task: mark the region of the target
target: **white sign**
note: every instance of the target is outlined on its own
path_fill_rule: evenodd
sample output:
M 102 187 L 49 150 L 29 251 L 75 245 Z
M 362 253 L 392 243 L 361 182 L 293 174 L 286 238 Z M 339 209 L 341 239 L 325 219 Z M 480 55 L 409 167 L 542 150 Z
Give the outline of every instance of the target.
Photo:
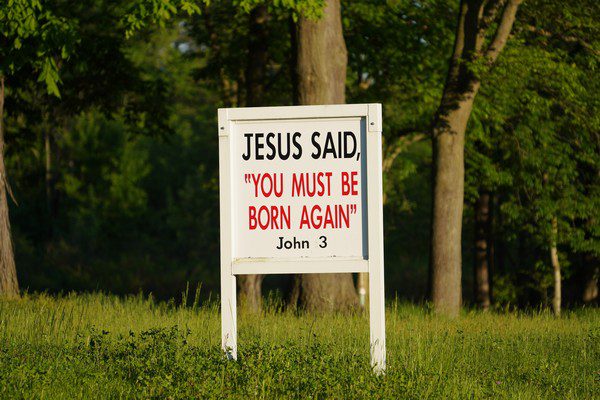
M 238 122 L 233 127 L 233 166 L 232 171 L 234 199 L 234 259 L 252 258 L 275 259 L 301 257 L 342 257 L 361 258 L 367 255 L 367 245 L 363 242 L 362 215 L 363 192 L 361 174 L 365 158 L 361 158 L 363 123 L 362 118 L 340 118 L 336 119 L 305 120 L 299 119 Z
M 356 105 L 340 105 L 219 109 L 219 138 L 221 227 L 222 345 L 229 356 L 235 359 L 237 355 L 235 276 L 244 274 L 370 272 L 371 362 L 377 373 L 385 369 L 385 341 L 383 259 L 381 149 L 381 104 L 360 104 Z

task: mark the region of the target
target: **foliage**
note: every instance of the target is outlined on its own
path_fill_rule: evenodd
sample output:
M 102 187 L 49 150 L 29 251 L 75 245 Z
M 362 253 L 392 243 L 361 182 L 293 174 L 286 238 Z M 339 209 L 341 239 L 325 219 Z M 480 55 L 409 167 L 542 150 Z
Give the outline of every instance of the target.
M 598 178 L 600 145 L 598 134 L 600 129 L 599 104 L 594 93 L 600 90 L 593 76 L 597 73 L 599 58 L 597 38 L 598 28 L 580 4 L 576 7 L 564 6 L 569 12 L 560 20 L 555 19 L 557 10 L 554 3 L 540 1 L 525 5 L 515 28 L 517 39 L 511 41 L 495 69 L 483 76 L 484 85 L 471 122 L 468 135 L 466 184 L 468 201 L 473 202 L 481 191 L 493 192 L 499 199 L 497 233 L 504 241 L 515 243 L 527 239 L 529 257 L 520 257 L 516 270 L 534 277 L 543 293 L 550 285 L 550 265 L 549 248 L 553 241 L 552 220 L 556 217 L 558 224 L 558 240 L 564 272 L 567 277 L 574 271 L 569 266 L 578 253 L 600 255 L 600 235 L 597 226 L 600 182 Z M 598 7 L 597 2 L 587 2 L 590 12 Z M 572 34 L 576 28 L 588 31 L 586 35 Z
M 171 20 L 181 12 L 185 13 L 189 16 L 200 13 L 200 5 L 209 0 L 190 0 L 137 0 L 132 2 L 127 12 L 123 17 L 126 28 L 125 35 L 128 38 L 141 29 L 156 24 L 164 28 L 167 21 Z
M 232 4 L 235 8 L 245 13 L 249 13 L 256 7 L 263 4 L 267 5 L 269 12 L 272 14 L 288 16 L 291 15 L 294 20 L 296 20 L 301 16 L 311 19 L 317 19 L 322 16 L 323 8 L 325 4 L 325 0 L 232 0 Z
M 0 41 L 0 76 L 11 76 L 25 68 L 37 74 L 37 81 L 43 83 L 48 93 L 60 97 L 58 86 L 60 79 L 58 72 L 58 62 L 67 59 L 77 38 L 74 34 L 73 22 L 56 15 L 40 0 L 9 0 L 0 6 L 0 24 L 1 28 Z

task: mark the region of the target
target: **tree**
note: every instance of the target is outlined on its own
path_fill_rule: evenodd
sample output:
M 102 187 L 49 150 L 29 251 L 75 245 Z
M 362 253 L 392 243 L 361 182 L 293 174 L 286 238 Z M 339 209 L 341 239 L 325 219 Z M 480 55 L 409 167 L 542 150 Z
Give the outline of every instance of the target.
M 475 291 L 474 295 L 476 304 L 484 310 L 489 310 L 491 303 L 491 284 L 490 280 L 491 270 L 491 261 L 494 257 L 491 257 L 491 227 L 492 219 L 491 214 L 493 206 L 491 193 L 485 192 L 480 195 L 475 204 L 475 252 L 474 281 Z
M 262 4 L 256 7 L 250 12 L 248 20 L 249 24 L 249 34 L 247 64 L 245 72 L 246 94 L 246 106 L 253 107 L 264 105 L 264 94 L 266 83 L 266 75 L 269 58 L 268 51 L 268 47 L 269 41 L 267 23 L 269 18 L 268 10 L 266 5 Z M 242 275 L 238 277 L 238 284 L 240 288 L 240 295 L 242 303 L 252 312 L 256 312 L 260 310 L 262 306 L 262 287 L 263 275 Z
M 11 235 L 8 208 L 7 193 L 8 183 L 7 185 L 6 170 L 4 160 L 4 129 L 3 124 L 5 89 L 5 79 L 2 75 L 0 78 L 0 295 L 11 297 L 18 295 L 19 290 L 15 264 L 14 259 L 13 247 Z
M 408 155 L 416 146 L 428 150 L 430 146 L 427 131 L 441 96 L 447 63 L 445 59 L 448 47 L 452 44 L 451 40 L 454 24 L 445 16 L 455 14 L 457 4 L 443 0 L 428 0 L 416 2 L 408 0 L 382 2 L 377 0 L 354 0 L 343 2 L 344 30 L 348 50 L 347 99 L 355 103 L 383 102 L 383 161 L 385 226 L 386 246 L 386 259 L 391 261 L 386 271 L 410 277 L 415 264 L 406 257 L 408 251 L 415 258 L 420 258 L 423 251 L 427 252 L 428 247 L 427 239 L 418 241 L 423 245 L 410 247 L 395 244 L 415 241 L 415 227 L 408 227 L 407 219 L 414 219 L 418 208 L 427 219 L 429 199 L 416 202 L 408 199 L 420 197 L 415 190 L 408 191 L 405 186 L 420 165 L 427 176 L 430 166 L 429 157 L 416 159 Z M 357 283 L 361 304 L 365 304 L 368 296 L 368 273 L 359 273 Z M 413 286 L 418 293 L 420 285 L 414 285 L 403 279 L 409 287 Z M 428 183 L 417 185 L 428 193 Z M 428 237 L 427 229 L 421 230 L 423 239 Z M 407 232 L 407 237 L 398 237 L 399 232 Z M 409 295 L 404 290 L 400 290 L 402 296 Z
M 461 242 L 464 190 L 464 148 L 466 127 L 473 108 L 474 101 L 481 84 L 481 69 L 491 66 L 496 60 L 507 42 L 521 0 L 493 0 L 489 1 L 473 0 L 461 0 L 453 53 L 450 63 L 443 95 L 433 123 L 432 134 L 434 159 L 432 220 L 431 229 L 432 239 L 430 257 L 431 281 L 431 295 L 436 312 L 453 316 L 458 316 L 461 303 L 461 279 L 462 259 Z M 488 45 L 488 36 L 492 37 Z
M 49 94 L 59 96 L 58 85 L 60 81 L 58 74 L 58 63 L 68 57 L 70 46 L 74 41 L 72 25 L 43 7 L 39 0 L 11 0 L 0 6 L 0 25 L 2 29 L 0 40 L 0 161 L 0 295 L 10 297 L 17 296 L 19 291 L 10 225 L 8 202 L 8 194 L 12 195 L 5 165 L 4 110 L 6 90 L 10 83 L 10 78 L 24 69 L 39 76 L 37 81 L 43 83 Z
M 191 34 L 197 44 L 196 55 L 205 63 L 198 73 L 201 83 L 215 88 L 221 94 L 221 105 L 225 107 L 252 107 L 270 105 L 290 104 L 289 94 L 294 88 L 289 79 L 291 66 L 289 61 L 290 43 L 288 39 L 289 21 L 300 16 L 313 20 L 319 17 L 322 7 L 322 2 L 318 0 L 306 0 L 295 2 L 277 2 L 247 0 L 214 2 L 202 8 L 202 14 L 191 20 Z M 262 287 L 263 275 L 242 275 L 237 279 L 241 301 L 249 311 L 258 311 L 262 303 Z M 228 20 L 229 24 L 223 24 L 222 20 Z
M 598 260 L 593 257 L 592 255 L 588 255 L 584 260 L 589 264 L 587 267 L 583 277 L 583 283 L 582 300 L 584 304 L 595 304 L 593 303 L 598 300 L 599 294 L 598 282 L 600 277 L 600 268 Z
M 318 20 L 312 20 L 302 16 L 297 23 L 297 59 L 296 70 L 298 85 L 298 96 L 297 103 L 302 105 L 329 104 L 341 104 L 345 102 L 345 93 L 347 58 L 347 51 L 343 35 L 340 0 L 328 0 L 323 11 L 323 16 Z M 309 310 L 340 310 L 352 308 L 357 305 L 357 297 L 351 274 L 305 274 L 297 276 L 295 286 L 291 296 L 291 305 L 301 304 L 305 308 Z

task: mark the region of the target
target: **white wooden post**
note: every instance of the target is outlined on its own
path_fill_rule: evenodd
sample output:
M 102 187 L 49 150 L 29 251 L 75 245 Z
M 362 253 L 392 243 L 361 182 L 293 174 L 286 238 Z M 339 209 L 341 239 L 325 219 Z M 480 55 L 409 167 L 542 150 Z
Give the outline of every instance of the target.
M 221 293 L 221 311 L 222 327 L 221 331 L 222 337 L 222 348 L 228 359 L 237 360 L 237 318 L 236 295 L 236 277 L 230 274 L 226 278 L 222 272 Z
M 386 367 L 385 303 L 384 282 L 383 220 L 382 183 L 381 167 L 382 163 L 382 144 L 381 140 L 382 128 L 381 104 L 370 104 L 368 108 L 367 129 L 367 136 L 368 156 L 374 158 L 367 161 L 367 165 L 380 167 L 368 169 L 368 212 L 369 216 L 368 233 L 369 265 L 369 281 L 370 339 L 371 365 L 375 373 L 382 374 Z
M 219 123 L 219 169 L 220 205 L 221 209 L 220 216 L 220 236 L 221 250 L 220 254 L 221 296 L 221 336 L 222 348 L 229 359 L 237 359 L 237 310 L 236 287 L 236 279 L 232 271 L 232 249 L 231 232 L 232 228 L 231 211 L 231 169 L 230 148 L 231 144 L 229 135 L 230 131 L 230 122 L 227 118 L 227 109 L 219 109 L 218 117 Z

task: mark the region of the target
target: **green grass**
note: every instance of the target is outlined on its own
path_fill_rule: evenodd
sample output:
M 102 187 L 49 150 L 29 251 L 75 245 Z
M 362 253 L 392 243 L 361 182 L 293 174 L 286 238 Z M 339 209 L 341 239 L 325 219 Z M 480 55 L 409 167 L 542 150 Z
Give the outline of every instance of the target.
M 388 369 L 385 376 L 376 377 L 369 370 L 368 319 L 365 315 L 328 315 L 316 316 L 270 311 L 260 316 L 241 315 L 239 319 L 239 362 L 225 361 L 220 352 L 220 321 L 217 307 L 176 307 L 172 304 L 157 303 L 139 296 L 124 299 L 94 294 L 57 297 L 39 295 L 0 301 L 0 397 L 5 398 L 240 398 L 380 398 L 384 399 L 469 398 L 583 398 L 600 398 L 600 312 L 595 308 L 568 313 L 558 320 L 543 311 L 532 315 L 467 313 L 455 321 L 433 316 L 417 306 L 392 304 L 387 313 Z

